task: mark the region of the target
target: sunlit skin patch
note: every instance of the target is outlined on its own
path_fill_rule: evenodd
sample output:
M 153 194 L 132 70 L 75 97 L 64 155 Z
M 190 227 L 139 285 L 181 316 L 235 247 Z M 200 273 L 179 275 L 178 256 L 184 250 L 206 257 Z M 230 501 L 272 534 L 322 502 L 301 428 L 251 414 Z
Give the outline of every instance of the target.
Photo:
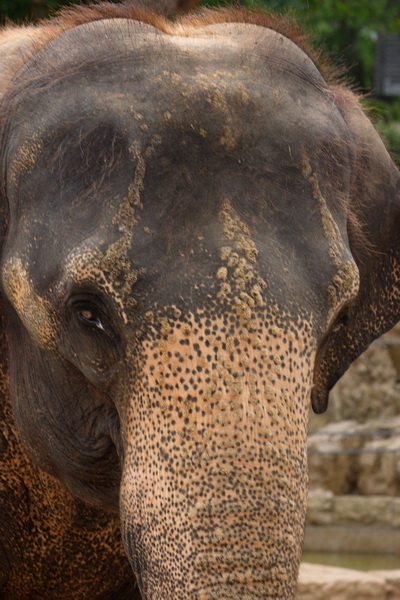
M 34 134 L 24 145 L 19 148 L 13 160 L 10 176 L 10 183 L 16 184 L 19 178 L 25 175 L 26 176 L 33 168 L 39 155 L 43 148 L 43 143 L 37 134 Z
M 110 254 L 105 253 L 101 253 L 88 247 L 80 247 L 68 256 L 64 265 L 64 276 L 58 286 L 60 291 L 71 285 L 84 288 L 88 286 L 90 290 L 94 286 L 112 299 L 124 326 L 128 324 L 130 312 L 136 307 L 136 302 L 134 298 L 130 298 L 130 302 L 126 304 L 126 288 L 133 286 L 144 273 L 143 269 L 134 269 L 130 266 L 128 273 L 129 277 L 125 279 L 124 275 L 125 271 L 121 272 L 121 263 L 118 261 L 121 255 L 113 251 L 114 257 L 118 262 L 117 266 L 110 268 L 105 258 L 109 259 Z M 125 248 L 123 248 L 122 253 L 123 262 L 127 261 Z M 113 273 L 121 274 L 119 282 Z
M 10 258 L 3 267 L 3 283 L 4 289 L 8 297 L 28 331 L 40 348 L 47 349 L 53 348 L 56 331 L 55 322 L 51 315 L 50 306 L 46 300 L 38 295 L 35 291 L 33 283 L 29 275 L 20 258 Z
M 337 269 L 337 272 L 327 290 L 329 302 L 331 309 L 327 319 L 328 324 L 331 318 L 349 299 L 353 298 L 357 295 L 360 284 L 360 279 L 358 270 L 355 262 L 345 245 L 338 226 L 329 210 L 326 200 L 321 191 L 317 175 L 313 172 L 309 157 L 304 147 L 301 148 L 302 157 L 302 174 L 304 178 L 309 184 L 314 198 L 317 202 L 321 215 L 324 233 L 329 245 L 329 256 L 332 262 Z
M 289 426 L 291 415 L 290 407 L 296 394 L 295 377 L 286 375 L 294 370 L 294 361 L 302 360 L 296 367 L 301 373 L 314 355 L 308 351 L 307 360 L 303 357 L 305 340 L 298 342 L 299 334 L 276 325 L 269 328 L 265 325 L 268 315 L 264 311 L 253 318 L 251 331 L 240 323 L 237 316 L 232 316 L 233 325 L 224 323 L 223 319 L 211 319 L 203 313 L 195 316 L 187 315 L 177 329 L 173 318 L 163 318 L 151 328 L 158 327 L 160 339 L 148 347 L 148 340 L 143 341 L 145 355 L 158 357 L 156 361 L 147 364 L 145 377 L 148 381 L 148 389 L 153 392 L 147 400 L 154 408 L 154 401 L 162 411 L 173 405 L 186 414 L 191 414 L 197 392 L 203 400 L 205 414 L 215 424 L 216 413 L 223 420 L 223 416 L 219 415 L 229 408 L 233 419 L 232 426 L 242 433 L 241 424 L 247 420 L 257 421 L 257 427 L 262 424 L 266 407 L 262 408 L 261 397 L 268 400 L 271 414 L 281 414 L 286 426 Z M 182 396 L 178 393 L 179 387 L 175 381 L 180 377 L 182 385 L 191 379 L 190 392 Z M 145 338 L 152 337 L 149 330 Z M 302 424 L 295 422 L 295 429 Z

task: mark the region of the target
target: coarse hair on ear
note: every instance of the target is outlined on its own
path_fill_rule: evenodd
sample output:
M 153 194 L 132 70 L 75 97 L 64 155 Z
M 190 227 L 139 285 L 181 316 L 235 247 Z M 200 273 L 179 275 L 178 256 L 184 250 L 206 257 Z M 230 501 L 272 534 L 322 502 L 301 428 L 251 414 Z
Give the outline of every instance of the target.
M 387 151 L 385 146 L 353 94 L 347 90 L 337 89 L 335 93 L 335 101 L 349 129 L 353 143 L 352 154 L 353 170 L 348 219 L 348 230 L 349 246 L 360 273 L 360 287 L 356 298 L 337 315 L 317 354 L 311 398 L 314 411 L 321 414 L 327 407 L 329 391 L 350 365 L 372 342 L 400 321 L 400 173 Z
M 5 117 L 5 110 L 3 99 L 6 95 L 12 81 L 16 74 L 30 58 L 35 47 L 39 33 L 39 28 L 34 26 L 21 26 L 10 25 L 0 29 L 0 122 L 2 125 Z M 7 228 L 8 214 L 5 191 L 4 164 L 1 164 L 0 173 L 0 257 Z M 0 147 L 0 155 L 5 156 L 5 148 Z M 0 137 L 0 144 L 3 143 Z

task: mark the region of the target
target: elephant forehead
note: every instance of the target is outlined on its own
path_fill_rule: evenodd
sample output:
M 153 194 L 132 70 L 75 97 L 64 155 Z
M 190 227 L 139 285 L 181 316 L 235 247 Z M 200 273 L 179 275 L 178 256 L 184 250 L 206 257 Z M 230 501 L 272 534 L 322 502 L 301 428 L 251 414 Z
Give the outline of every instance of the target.
M 40 196 L 50 190 L 53 207 L 61 208 L 67 196 L 70 203 L 83 195 L 86 203 L 95 196 L 101 205 L 132 183 L 135 170 L 132 161 L 155 162 L 159 179 L 164 175 L 173 182 L 180 178 L 183 189 L 189 180 L 202 179 L 206 191 L 224 182 L 227 186 L 239 174 L 245 183 L 252 179 L 261 190 L 271 178 L 300 196 L 299 169 L 302 145 L 318 158 L 321 145 L 328 146 L 333 165 L 341 165 L 341 174 L 333 183 L 329 165 L 319 164 L 319 176 L 343 192 L 349 181 L 349 169 L 344 156 L 348 134 L 339 113 L 321 90 L 322 80 L 314 65 L 295 45 L 275 32 L 245 24 L 208 27 L 167 35 L 147 25 L 120 20 L 82 25 L 59 35 L 32 60 L 15 80 L 17 102 L 10 104 L 11 142 L 8 147 L 8 182 L 10 199 L 21 194 L 21 177 L 29 191 L 36 183 L 37 191 L 31 201 L 42 211 Z M 263 200 L 260 194 L 253 194 L 254 206 Z M 289 68 L 295 63 L 298 71 Z
M 170 291 L 176 298 L 189 283 L 203 277 L 214 287 L 220 301 L 236 286 L 239 305 L 247 305 L 240 294 L 258 297 L 259 278 L 271 286 L 271 294 L 326 313 L 326 294 L 330 294 L 329 310 L 331 314 L 355 293 L 357 275 L 347 258 L 345 208 L 351 170 L 343 152 L 348 136 L 341 117 L 321 91 L 322 81 L 313 64 L 297 47 L 277 34 L 251 26 L 240 28 L 219 26 L 173 35 L 161 34 L 149 26 L 128 25 L 124 21 L 80 26 L 57 37 L 35 57 L 15 82 L 21 86 L 10 129 L 8 190 L 11 216 L 10 224 L 21 247 L 26 246 L 41 291 L 68 261 L 64 260 L 96 232 L 102 264 L 92 265 L 123 289 L 119 303 L 134 305 L 136 274 L 145 269 L 158 295 L 157 301 L 164 304 Z M 243 261 L 251 262 L 258 255 L 257 272 L 247 284 Z M 220 265 L 220 246 L 232 252 Z M 232 208 L 221 211 L 227 197 Z M 323 160 L 329 150 L 332 161 Z M 242 290 L 233 282 L 241 279 Z M 99 28 L 108 35 L 99 38 Z M 288 68 L 296 62 L 299 71 Z
M 318 87 L 323 87 L 322 78 L 312 61 L 294 44 L 274 31 L 248 24 L 230 24 L 185 30 L 172 27 L 168 35 L 148 25 L 120 20 L 84 24 L 65 32 L 54 39 L 28 63 L 15 82 L 18 104 L 12 108 L 14 117 L 32 136 L 32 127 L 53 129 L 55 123 L 71 124 L 84 114 L 86 120 L 94 113 L 100 121 L 107 113 L 126 129 L 130 120 L 136 122 L 136 140 L 149 132 L 151 138 L 178 115 L 182 125 L 182 112 L 188 121 L 187 125 L 203 137 L 211 136 L 214 143 L 232 151 L 246 130 L 265 133 L 274 129 L 274 123 L 280 121 L 285 125 L 286 141 L 301 126 L 297 134 L 306 135 L 305 121 L 313 134 L 320 128 L 330 132 L 343 128 L 339 115 Z M 29 164 L 31 159 L 25 150 L 22 157 Z M 27 113 L 31 119 L 23 119 Z

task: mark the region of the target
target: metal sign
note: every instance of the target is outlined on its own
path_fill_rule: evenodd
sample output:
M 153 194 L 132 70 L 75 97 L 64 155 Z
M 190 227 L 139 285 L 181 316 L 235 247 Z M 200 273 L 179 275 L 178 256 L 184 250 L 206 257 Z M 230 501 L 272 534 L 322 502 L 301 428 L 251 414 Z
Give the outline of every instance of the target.
M 375 95 L 385 97 L 393 97 L 400 96 L 400 33 L 388 32 L 379 35 L 378 39 L 375 62 L 375 74 L 374 79 Z

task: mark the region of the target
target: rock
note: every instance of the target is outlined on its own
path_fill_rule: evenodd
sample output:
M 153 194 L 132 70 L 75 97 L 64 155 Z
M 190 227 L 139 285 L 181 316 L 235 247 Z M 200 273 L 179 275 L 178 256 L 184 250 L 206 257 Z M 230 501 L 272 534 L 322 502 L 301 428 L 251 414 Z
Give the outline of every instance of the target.
M 361 422 L 365 422 L 370 419 L 396 414 L 399 395 L 397 380 L 397 371 L 393 364 L 387 347 L 379 344 L 373 344 L 349 369 L 345 376 L 338 382 L 332 391 L 330 397 L 336 421 L 346 419 L 355 419 Z
M 303 548 L 305 552 L 332 553 L 356 553 L 361 554 L 367 552 L 391 556 L 397 556 L 400 548 L 400 529 L 393 527 L 384 527 L 380 525 L 341 525 L 334 524 L 330 525 L 307 525 L 305 529 L 305 534 Z
M 353 435 L 361 426 L 353 420 L 339 423 L 331 423 L 313 435 L 309 436 L 308 442 L 309 462 L 309 485 L 310 489 L 322 488 L 330 491 L 337 495 L 352 493 L 357 488 L 358 456 L 347 453 L 360 447 L 361 442 L 359 438 Z
M 308 499 L 306 523 L 313 525 L 332 525 L 334 518 L 334 511 L 333 506 L 334 500 L 334 496 L 331 491 L 321 489 L 309 490 Z
M 395 590 L 380 573 L 374 574 L 347 569 L 320 565 L 314 565 L 307 563 L 302 563 L 300 570 L 296 599 L 302 600 L 399 600 L 393 594 Z
M 364 450 L 368 450 L 372 452 L 364 454 L 359 456 L 358 477 L 358 483 L 357 485 L 359 493 L 365 495 L 387 495 L 396 496 L 400 495 L 400 436 L 393 436 L 387 439 L 379 439 L 369 442 L 364 445 Z
M 370 574 L 379 576 L 384 578 L 387 584 L 392 588 L 391 593 L 392 595 L 389 596 L 390 600 L 400 600 L 400 569 L 396 570 L 386 571 L 381 570 L 379 571 L 370 571 Z M 399 560 L 400 563 L 400 557 Z
M 372 497 L 358 496 L 335 497 L 332 503 L 333 507 L 333 515 L 332 522 L 337 524 L 378 525 L 385 527 L 395 526 L 396 514 L 400 509 L 400 498 L 396 498 L 385 496 L 374 496 Z
M 339 496 L 334 496 L 331 491 L 317 489 L 315 490 L 310 490 L 308 497 L 307 524 L 323 526 L 326 525 L 369 525 L 400 528 L 400 498 L 388 496 L 359 496 L 355 495 Z
M 397 381 L 400 382 L 400 323 L 399 323 L 387 333 L 379 340 L 382 342 L 388 342 L 387 348 L 394 367 L 396 371 Z
M 335 423 L 331 423 L 309 435 L 308 445 L 309 453 L 309 475 L 310 489 L 323 489 L 331 491 L 336 495 L 355 494 L 376 496 L 381 495 L 400 496 L 400 415 L 372 420 L 365 424 L 361 424 L 354 421 L 346 421 Z

